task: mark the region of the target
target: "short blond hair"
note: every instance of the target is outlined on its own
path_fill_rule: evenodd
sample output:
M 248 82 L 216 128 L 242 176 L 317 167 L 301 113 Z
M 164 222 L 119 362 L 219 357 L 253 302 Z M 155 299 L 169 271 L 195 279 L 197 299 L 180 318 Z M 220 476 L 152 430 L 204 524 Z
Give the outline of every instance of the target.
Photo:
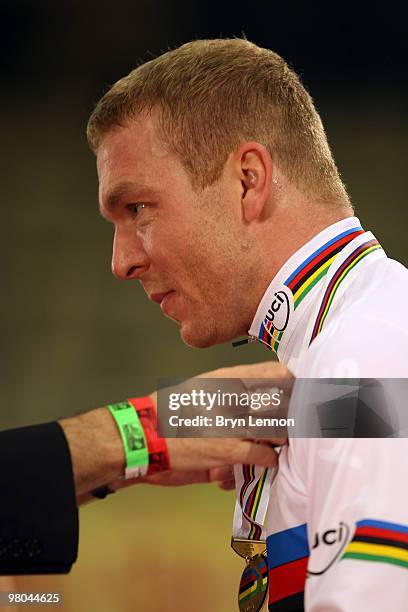
M 141 65 L 114 84 L 98 103 L 89 120 L 87 130 L 88 142 L 95 153 L 104 137 L 115 126 L 123 126 L 143 112 L 159 109 L 159 132 L 170 151 L 176 153 L 188 172 L 195 187 L 202 188 L 213 183 L 220 177 L 227 158 L 244 141 L 257 141 L 266 147 L 277 166 L 298 189 L 320 200 L 330 202 L 348 199 L 329 147 L 322 123 L 310 96 L 301 83 L 297 75 L 278 54 L 243 39 L 214 39 L 192 41 Z

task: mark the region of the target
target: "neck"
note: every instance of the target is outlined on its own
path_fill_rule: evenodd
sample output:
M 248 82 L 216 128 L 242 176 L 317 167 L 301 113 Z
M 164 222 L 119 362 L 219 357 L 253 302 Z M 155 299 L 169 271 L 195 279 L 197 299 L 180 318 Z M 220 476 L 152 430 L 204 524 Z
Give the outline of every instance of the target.
M 368 262 L 384 256 L 380 246 L 371 233 L 362 230 L 358 218 L 352 217 L 343 219 L 324 229 L 296 251 L 284 264 L 274 276 L 260 302 L 248 332 L 251 337 L 257 338 L 269 348 L 277 352 L 279 359 L 286 363 L 297 359 L 321 331 L 333 311 L 334 296 L 340 297 L 345 287 L 352 282 L 354 277 L 352 272 L 358 263 L 361 270 L 361 261 Z M 346 277 L 348 282 L 343 282 Z
M 303 200 L 295 206 L 280 205 L 269 218 L 265 220 L 265 225 L 261 224 L 259 235 L 256 240 L 260 246 L 260 254 L 257 258 L 256 286 L 254 288 L 251 312 L 248 322 L 248 328 L 255 314 L 259 304 L 272 279 L 278 272 L 289 258 L 314 237 L 331 225 L 349 217 L 353 217 L 353 211 L 349 203 L 336 206 L 327 205 L 323 208 Z

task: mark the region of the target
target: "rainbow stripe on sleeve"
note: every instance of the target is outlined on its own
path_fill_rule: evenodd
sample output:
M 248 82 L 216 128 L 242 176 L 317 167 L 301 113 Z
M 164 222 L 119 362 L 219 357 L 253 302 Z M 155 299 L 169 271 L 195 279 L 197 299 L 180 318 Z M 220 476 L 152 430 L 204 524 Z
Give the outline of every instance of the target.
M 382 521 L 370 519 L 358 521 L 353 538 L 346 549 L 342 559 L 355 559 L 365 561 L 379 562 L 392 564 L 408 568 L 408 526 Z

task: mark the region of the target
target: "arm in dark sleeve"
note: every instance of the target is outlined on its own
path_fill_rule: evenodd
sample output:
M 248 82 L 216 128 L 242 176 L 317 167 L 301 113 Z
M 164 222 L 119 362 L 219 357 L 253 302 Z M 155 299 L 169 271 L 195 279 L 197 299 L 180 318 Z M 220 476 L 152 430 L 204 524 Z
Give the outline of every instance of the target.
M 70 451 L 60 424 L 54 422 L 4 431 L 0 432 L 0 575 L 27 574 L 48 574 L 69 572 L 77 556 L 78 540 L 78 517 Z

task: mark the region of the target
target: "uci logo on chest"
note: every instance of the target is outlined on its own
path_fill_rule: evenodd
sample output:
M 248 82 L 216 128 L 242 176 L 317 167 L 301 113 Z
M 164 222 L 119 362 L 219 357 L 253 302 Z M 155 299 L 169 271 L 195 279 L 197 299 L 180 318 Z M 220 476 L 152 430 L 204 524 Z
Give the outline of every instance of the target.
M 290 302 L 289 297 L 285 291 L 281 290 L 274 293 L 274 298 L 266 314 L 265 319 L 270 322 L 275 330 L 282 332 L 286 329 L 289 320 L 290 310 Z

